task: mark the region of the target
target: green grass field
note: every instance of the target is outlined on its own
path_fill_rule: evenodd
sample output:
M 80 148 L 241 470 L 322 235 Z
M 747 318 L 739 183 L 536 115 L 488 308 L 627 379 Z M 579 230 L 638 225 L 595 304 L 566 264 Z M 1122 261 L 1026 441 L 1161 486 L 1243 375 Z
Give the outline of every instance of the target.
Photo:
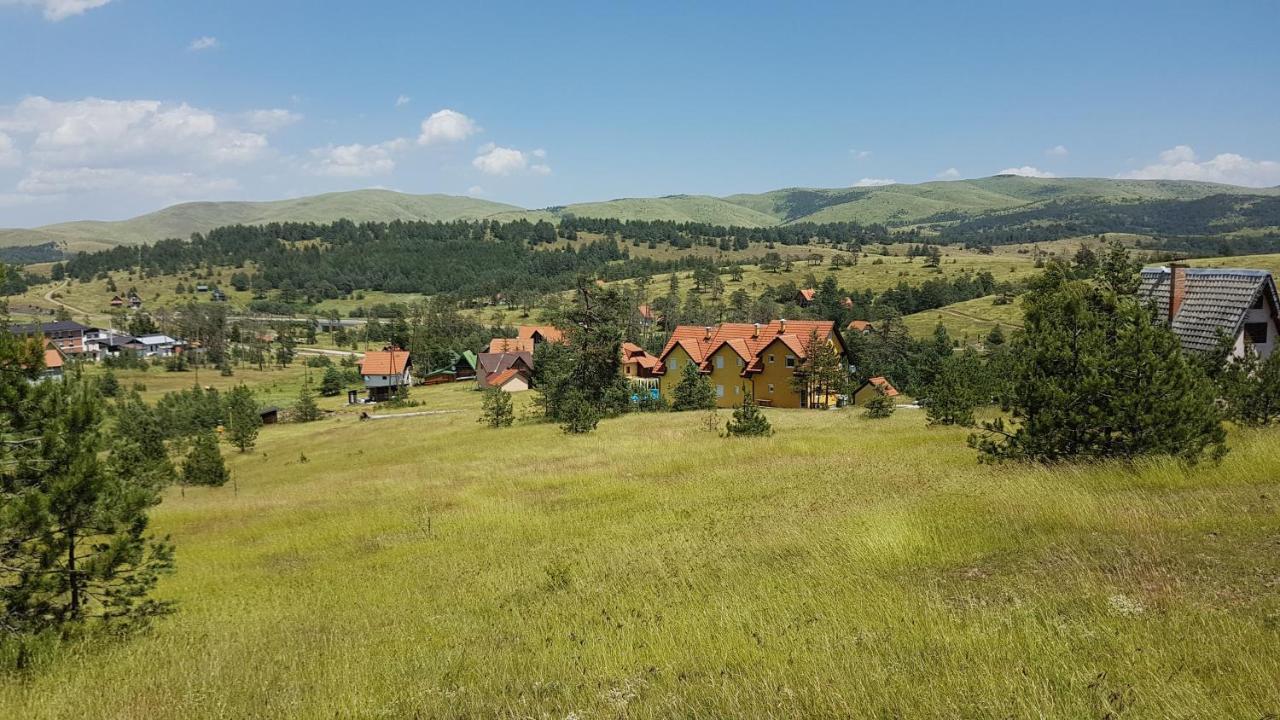
M 941 322 L 953 339 L 964 341 L 969 344 L 978 344 L 998 323 L 1006 333 L 1021 328 L 1022 316 L 1020 301 L 1016 298 L 1012 304 L 1000 305 L 993 304 L 996 296 L 987 296 L 945 306 L 941 308 L 904 316 L 903 321 L 910 332 L 917 337 L 926 337 L 934 332 L 937 324 Z
M 769 439 L 725 440 L 705 431 L 701 414 L 660 414 L 605 420 L 594 435 L 568 438 L 554 426 L 524 422 L 496 432 L 475 423 L 479 398 L 466 384 L 414 390 L 424 409 L 463 410 L 453 414 L 363 422 L 343 413 L 314 424 L 268 426 L 252 454 L 228 454 L 236 485 L 169 493 L 153 520 L 178 546 L 178 572 L 163 582 L 159 594 L 179 602 L 178 611 L 138 638 L 82 645 L 36 671 L 0 679 L 0 718 L 94 718 L 797 717 L 1261 718 L 1280 712 L 1280 514 L 1280 447 L 1274 432 L 1232 434 L 1233 451 L 1220 467 L 988 467 L 977 464 L 961 430 L 927 428 L 919 411 L 901 410 L 887 421 L 864 420 L 856 411 L 766 411 L 778 433 Z

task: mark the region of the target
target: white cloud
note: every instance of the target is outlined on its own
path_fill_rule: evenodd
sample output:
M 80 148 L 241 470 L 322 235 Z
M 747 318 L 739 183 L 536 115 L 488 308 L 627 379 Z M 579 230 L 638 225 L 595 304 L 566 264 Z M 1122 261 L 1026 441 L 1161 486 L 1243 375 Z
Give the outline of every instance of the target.
M 192 41 L 189 46 L 189 51 L 200 51 L 214 49 L 219 46 L 219 42 L 216 37 L 210 36 L 202 36 Z
M 297 123 L 303 119 L 303 115 L 284 109 L 263 109 L 249 111 L 241 115 L 247 126 L 255 130 L 267 132 L 272 132 Z
M 959 179 L 961 175 L 957 168 L 951 167 L 936 174 L 934 178 L 942 180 L 950 180 Z
M 866 150 L 851 149 L 849 152 L 852 157 L 856 160 L 860 160 L 868 158 L 872 155 L 872 151 Z
M 527 172 L 539 175 L 549 175 L 552 169 L 545 163 L 531 161 L 531 158 L 543 161 L 546 157 L 546 150 L 537 149 L 527 153 L 517 149 L 497 146 L 493 143 L 488 143 L 479 149 L 477 156 L 472 161 L 473 166 L 482 172 L 491 175 L 504 176 Z
M 115 101 L 94 98 L 60 103 L 43 97 L 28 97 L 8 112 L 0 112 L 0 128 L 20 136 L 33 136 L 29 152 L 32 163 L 53 166 L 95 166 L 124 163 L 155 162 L 165 159 L 214 164 L 251 162 L 262 156 L 269 146 L 265 135 L 240 129 L 229 119 L 186 104 L 174 105 L 148 100 Z
M 872 187 L 896 184 L 898 182 L 894 179 L 878 178 L 864 177 L 854 184 L 854 187 Z
M 1280 184 L 1280 162 L 1265 160 L 1254 160 L 1235 153 L 1222 153 L 1202 162 L 1190 146 L 1180 145 L 1160 153 L 1157 162 L 1139 169 L 1120 174 L 1119 178 L 1136 179 L 1160 179 L 1205 181 L 1252 187 L 1266 187 Z
M 104 6 L 111 0 L 0 0 L 0 5 L 23 5 L 34 6 L 42 8 L 44 17 L 50 21 L 57 22 L 73 16 L 82 14 L 88 10 Z
M 463 140 L 480 131 L 476 123 L 468 116 L 450 109 L 442 109 L 425 118 L 421 125 L 421 133 L 418 139 L 418 144 L 427 145 L 442 142 L 455 142 Z
M 467 195 L 478 196 L 486 194 L 484 188 L 478 185 L 473 185 L 467 189 Z
M 387 174 L 394 170 L 396 163 L 391 153 L 402 148 L 402 141 L 391 141 L 374 145 L 353 144 L 340 146 L 328 146 L 311 150 L 314 161 L 307 165 L 307 169 L 314 174 L 333 177 L 365 177 Z
M 10 136 L 0 131 L 0 167 L 15 167 L 19 165 L 21 160 L 22 154 Z
M 1069 150 L 1063 145 L 1059 144 L 1050 148 L 1046 149 L 1045 154 L 1050 157 L 1059 158 L 1067 157 L 1069 154 Z
M 206 178 L 193 173 L 161 173 L 145 172 L 124 168 L 100 168 L 80 167 L 34 170 L 18 183 L 18 192 L 31 195 L 68 194 L 87 193 L 125 189 L 154 196 L 167 198 L 184 197 L 206 197 L 211 193 L 230 192 L 239 186 L 234 180 L 217 178 Z
M 411 102 L 411 98 L 407 95 L 401 94 L 396 99 L 394 104 L 396 108 L 406 105 Z
M 1015 175 L 1034 178 L 1053 178 L 1057 176 L 1053 173 L 1042 170 L 1032 166 L 1024 166 L 1020 167 L 1008 168 L 1002 170 L 997 173 L 999 175 Z

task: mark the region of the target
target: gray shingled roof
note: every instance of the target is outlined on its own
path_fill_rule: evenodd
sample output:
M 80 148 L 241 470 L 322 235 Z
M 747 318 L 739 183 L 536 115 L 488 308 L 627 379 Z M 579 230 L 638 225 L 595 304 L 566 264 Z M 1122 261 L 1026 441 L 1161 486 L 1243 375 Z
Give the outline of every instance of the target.
M 1270 273 L 1264 270 L 1224 268 L 1187 268 L 1186 273 L 1186 289 L 1183 302 L 1171 326 L 1180 339 L 1185 350 L 1210 351 L 1217 345 L 1219 333 L 1234 338 L 1239 332 L 1249 309 L 1256 301 L 1260 293 L 1267 292 L 1273 307 L 1280 307 L 1275 284 Z M 1168 318 L 1170 291 L 1170 270 L 1166 267 L 1144 269 L 1141 274 L 1141 283 L 1138 294 L 1152 303 L 1161 319 Z

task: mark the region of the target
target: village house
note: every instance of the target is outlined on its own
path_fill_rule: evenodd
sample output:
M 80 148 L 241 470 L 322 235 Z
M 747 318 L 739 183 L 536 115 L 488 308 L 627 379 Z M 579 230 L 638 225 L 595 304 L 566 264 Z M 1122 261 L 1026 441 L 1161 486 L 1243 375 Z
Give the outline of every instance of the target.
M 150 334 L 135 338 L 135 342 L 141 346 L 141 357 L 169 357 L 181 353 L 185 343 L 172 337 L 162 334 Z
M 409 351 L 387 346 L 381 351 L 371 351 L 366 353 L 360 362 L 360 372 L 370 400 L 375 402 L 388 400 L 406 393 L 412 381 L 411 370 L 412 365 Z
M 864 381 L 852 394 L 851 399 L 852 405 L 864 405 L 876 396 L 881 395 L 890 398 L 898 398 L 899 392 L 884 376 L 874 376 Z
M 93 329 L 73 321 L 55 321 L 57 322 L 14 325 L 8 329 L 12 334 L 24 337 L 32 337 L 41 336 L 46 340 L 54 344 L 66 356 L 80 356 L 86 352 L 85 338 Z
M 808 307 L 813 303 L 816 293 L 815 288 L 807 288 L 798 290 L 794 299 L 795 304 L 800 307 Z
M 531 383 L 531 375 L 520 367 L 512 367 L 491 377 L 487 387 L 511 393 L 529 390 Z
M 534 343 L 532 339 L 520 338 L 494 338 L 490 342 L 487 348 L 486 352 L 491 353 L 517 353 L 519 352 L 530 353 L 534 352 Z
M 477 363 L 476 376 L 478 389 L 485 389 L 490 387 L 495 379 L 507 371 L 514 369 L 520 371 L 531 381 L 533 369 L 533 358 L 531 352 L 501 352 L 497 353 L 482 353 L 477 356 Z
M 128 298 L 128 302 L 131 309 L 140 309 L 143 304 L 142 298 L 137 293 L 131 293 Z
M 628 342 L 622 342 L 622 366 L 624 376 L 631 380 L 640 380 L 656 378 L 655 371 L 660 363 L 659 359 L 646 351 L 638 345 Z
M 126 302 L 120 296 L 116 295 L 111 298 L 109 302 L 110 306 L 114 308 L 121 308 Z
M 871 322 L 864 320 L 854 320 L 847 324 L 847 330 L 864 335 L 877 331 L 875 327 Z
M 1216 348 L 1221 337 L 1232 339 L 1232 355 L 1243 358 L 1249 346 L 1265 359 L 1275 350 L 1280 329 L 1280 301 L 1272 274 L 1264 270 L 1220 268 L 1189 268 L 1183 265 L 1173 264 L 1167 267 L 1143 269 L 1138 294 L 1152 303 L 1159 318 L 1177 334 L 1185 351 L 1207 352 Z
M 809 397 L 795 388 L 792 379 L 802 368 L 809 356 L 811 336 L 832 345 L 845 364 L 846 347 L 833 321 L 789 321 L 784 319 L 764 324 L 726 323 L 716 326 L 678 326 L 659 357 L 660 364 L 655 372 L 660 378 L 659 387 L 662 395 L 671 398 L 687 364 L 694 363 L 713 384 L 717 407 L 733 407 L 741 404 L 749 392 L 759 404 L 789 408 L 809 407 L 830 402 L 828 398 Z
M 64 375 L 64 368 L 66 357 L 62 351 L 52 342 L 47 342 L 43 354 L 43 369 L 41 375 L 35 382 L 39 382 L 54 379 L 61 379 Z
M 467 350 L 461 353 L 456 353 L 448 364 L 440 368 L 431 370 L 422 380 L 423 385 L 432 385 L 458 381 L 471 380 L 476 377 L 477 357 L 473 352 Z

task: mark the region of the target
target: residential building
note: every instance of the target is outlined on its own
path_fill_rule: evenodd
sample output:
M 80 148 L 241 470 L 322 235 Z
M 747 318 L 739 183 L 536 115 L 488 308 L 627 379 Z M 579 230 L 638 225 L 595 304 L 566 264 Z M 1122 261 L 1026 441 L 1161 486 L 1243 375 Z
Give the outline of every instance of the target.
M 64 354 L 70 356 L 78 356 L 86 352 L 85 337 L 92 329 L 77 322 L 71 321 L 55 321 L 57 322 L 14 325 L 8 329 L 12 334 L 27 337 L 41 336 L 46 340 L 54 344 Z
M 529 373 L 519 367 L 513 367 L 490 377 L 488 387 L 511 393 L 525 391 L 530 388 L 531 382 Z
M 732 407 L 741 404 L 748 392 L 759 404 L 795 408 L 829 404 L 830 398 L 813 397 L 796 389 L 795 374 L 804 372 L 804 364 L 809 359 L 811 338 L 831 344 L 845 365 L 846 347 L 833 321 L 789 321 L 784 319 L 764 324 L 727 323 L 716 326 L 678 326 L 659 357 L 660 364 L 654 373 L 660 377 L 659 388 L 664 396 L 671 397 L 686 365 L 693 363 L 713 383 L 717 407 Z
M 656 377 L 655 371 L 660 363 L 659 359 L 646 351 L 641 346 L 625 341 L 622 345 L 622 360 L 623 374 L 630 380 L 650 379 Z
M 498 353 L 482 353 L 477 356 L 477 365 L 476 374 L 477 384 L 480 389 L 488 388 L 495 377 L 511 369 L 520 370 L 532 379 L 533 365 L 533 358 L 531 352 L 500 352 Z
M 874 376 L 865 381 L 852 393 L 851 402 L 855 405 L 864 405 L 877 395 L 881 395 L 891 398 L 896 398 L 900 393 L 884 376 Z
M 865 335 L 876 331 L 875 327 L 871 322 L 864 320 L 852 320 L 847 326 L 847 330 Z
M 1280 302 L 1273 276 L 1266 270 L 1225 268 L 1191 268 L 1173 263 L 1167 267 L 1143 269 L 1138 294 L 1152 304 L 1160 320 L 1168 324 L 1180 340 L 1184 351 L 1207 352 L 1217 348 L 1221 336 L 1231 339 L 1233 356 L 1242 357 L 1250 346 L 1264 359 L 1275 350 L 1280 329 Z
M 380 351 L 366 352 L 360 363 L 360 372 L 370 400 L 375 401 L 382 401 L 390 399 L 407 391 L 412 382 L 411 373 L 412 364 L 409 351 L 389 346 Z
M 491 353 L 516 353 L 520 352 L 531 353 L 534 351 L 534 341 L 530 338 L 494 338 L 490 342 L 487 348 L 486 352 Z
M 796 305 L 800 307 L 807 307 L 813 303 L 816 293 L 815 288 L 807 288 L 798 290 L 794 300 Z
M 51 342 L 47 342 L 45 348 L 43 358 L 43 369 L 39 381 L 54 379 L 61 379 L 64 374 L 64 368 L 66 357 L 62 351 L 56 345 Z
M 477 355 L 468 350 L 459 354 L 455 354 L 449 364 L 430 371 L 423 379 L 422 384 L 431 385 L 457 381 L 470 380 L 476 378 Z
M 168 357 L 181 353 L 185 343 L 172 337 L 162 334 L 153 334 L 136 337 L 135 342 L 141 346 L 141 357 Z

